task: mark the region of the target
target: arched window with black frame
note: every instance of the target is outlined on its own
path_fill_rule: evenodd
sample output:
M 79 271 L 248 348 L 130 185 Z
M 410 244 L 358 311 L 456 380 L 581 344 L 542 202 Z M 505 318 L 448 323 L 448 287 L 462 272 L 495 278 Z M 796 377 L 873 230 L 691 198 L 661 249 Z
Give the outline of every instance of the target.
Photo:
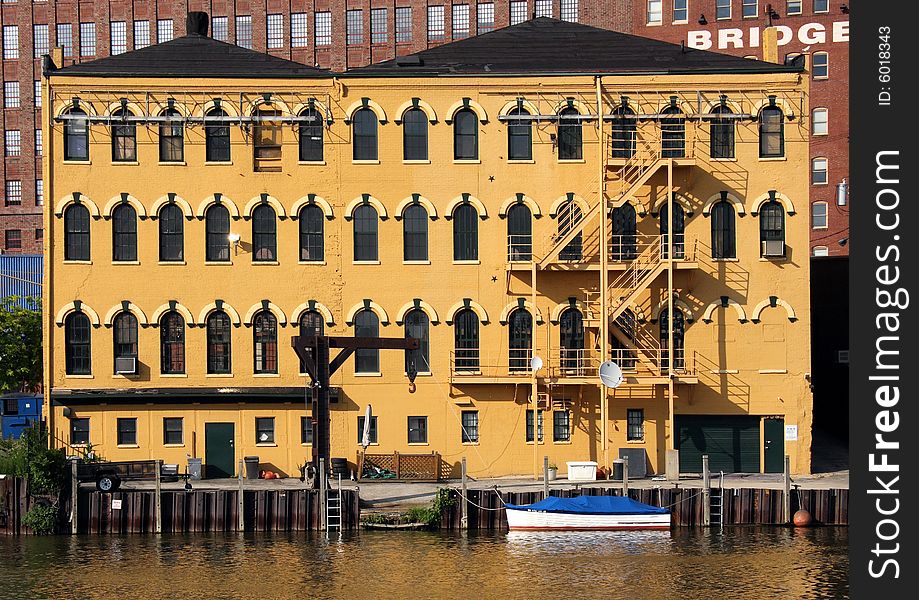
M 253 317 L 253 346 L 254 374 L 261 374 L 266 373 L 273 374 L 278 373 L 278 330 L 276 317 L 269 310 L 262 310 Z
M 675 105 L 671 105 L 664 109 L 661 114 L 668 115 L 660 120 L 660 125 L 662 140 L 662 157 L 667 158 L 680 158 L 685 156 L 685 116 L 681 110 Z
M 685 321 L 683 311 L 675 307 L 672 321 L 673 331 L 673 366 L 674 370 L 683 370 L 685 365 L 684 333 L 685 329 Z M 659 314 L 660 324 L 661 368 L 666 371 L 669 370 L 670 359 L 669 344 L 669 329 L 671 322 L 668 309 L 664 307 Z
M 780 157 L 784 156 L 784 115 L 782 110 L 772 103 L 761 110 L 759 116 L 760 158 Z
M 509 354 L 509 372 L 516 372 L 529 371 L 531 367 L 530 363 L 532 352 L 533 331 L 531 314 L 526 309 L 518 308 L 513 311 L 508 318 Z
M 277 260 L 277 220 L 274 208 L 267 204 L 258 205 L 253 211 L 252 217 L 253 262 L 272 262 Z
M 423 206 L 417 204 L 406 207 L 403 213 L 403 230 L 404 246 L 403 260 L 407 262 L 412 261 L 428 261 L 428 213 Z
M 710 121 L 710 154 L 711 158 L 727 159 L 735 157 L 735 119 L 728 116 L 733 114 L 732 110 L 725 104 L 720 104 L 712 109 L 711 113 L 713 117 Z
M 302 313 L 299 320 L 299 336 L 302 338 L 324 335 L 324 320 L 322 316 L 318 311 L 312 310 L 307 310 Z M 301 360 L 300 363 L 300 373 L 307 373 L 305 363 Z M 308 354 L 312 354 L 311 350 L 307 349 Z
M 354 261 L 379 261 L 378 244 L 378 215 L 376 209 L 372 206 L 365 204 L 354 209 L 353 215 Z
M 232 372 L 231 359 L 231 322 L 227 313 L 222 310 L 215 310 L 209 314 L 206 323 L 207 349 L 207 374 L 228 374 Z
M 127 203 L 118 205 L 112 212 L 113 261 L 119 262 L 124 261 L 137 261 L 137 218 L 135 209 Z
M 626 308 L 617 317 L 615 321 L 616 327 L 623 336 L 630 344 L 624 343 L 612 330 L 610 334 L 610 342 L 612 350 L 612 360 L 616 362 L 624 371 L 634 371 L 637 365 L 638 359 L 637 351 L 635 350 L 638 324 L 634 312 L 630 309 Z
M 454 367 L 456 371 L 478 371 L 480 363 L 479 316 L 471 309 L 467 308 L 458 311 L 454 319 L 455 356 Z
M 460 109 L 454 116 L 454 160 L 478 160 L 478 134 L 477 115 L 470 109 Z
M 582 211 L 580 205 L 573 200 L 566 200 L 559 208 L 557 216 L 557 234 L 559 239 L 565 236 L 580 223 L 583 217 Z M 572 261 L 581 260 L 583 251 L 582 232 L 578 232 L 573 238 L 559 253 L 559 260 L 568 261 Z
M 378 160 L 378 120 L 376 115 L 370 108 L 363 108 L 356 111 L 352 118 L 353 144 L 353 161 L 371 160 L 373 161 Z
M 113 324 L 113 344 L 114 356 L 116 367 L 118 358 L 138 358 L 138 322 L 135 316 L 129 312 L 122 312 L 115 317 Z
M 520 261 L 524 262 L 532 260 L 532 215 L 529 207 L 521 202 L 512 206 L 507 212 L 508 256 L 508 261 Z
M 778 201 L 770 200 L 762 205 L 759 212 L 761 251 L 761 256 L 785 256 L 785 212 L 783 207 Z
M 324 214 L 322 209 L 315 205 L 306 205 L 299 211 L 299 240 L 300 255 L 299 260 L 303 262 L 324 262 Z
M 508 122 L 508 160 L 532 160 L 532 120 L 528 118 L 530 114 L 527 110 L 521 107 L 517 107 L 509 111 L 508 115 L 510 118 Z
M 682 259 L 685 255 L 685 212 L 682 205 L 675 201 L 672 203 L 673 209 L 672 223 L 673 227 L 673 239 L 674 259 Z M 662 256 L 666 259 L 669 253 L 669 230 L 671 223 L 669 216 L 668 203 L 661 206 L 659 214 L 660 230 L 662 237 Z
M 66 113 L 66 119 L 64 122 L 64 160 L 73 161 L 89 161 L 89 120 L 85 111 L 75 107 Z
M 453 212 L 453 234 L 454 248 L 453 261 L 478 261 L 478 213 L 475 207 L 469 204 L 459 204 Z
M 612 158 L 629 158 L 634 155 L 635 151 L 637 132 L 637 125 L 638 121 L 634 111 L 626 105 L 622 105 L 612 111 L 611 132 L 611 144 Z
M 631 203 L 627 202 L 612 210 L 611 219 L 612 242 L 611 247 L 611 260 L 618 261 L 634 260 L 637 256 L 637 231 L 636 212 Z
M 184 126 L 181 113 L 177 110 L 173 108 L 168 108 L 160 114 L 167 119 L 159 125 L 159 156 L 160 162 L 184 162 Z
M 206 241 L 206 262 L 230 262 L 230 243 L 229 239 L 230 229 L 230 217 L 229 210 L 221 204 L 213 204 L 206 210 L 205 217 Z
M 111 129 L 112 143 L 112 162 L 133 162 L 137 160 L 136 126 L 134 122 L 127 119 L 134 116 L 128 109 L 118 109 L 112 113 Z
M 184 260 L 184 226 L 182 209 L 175 204 L 167 204 L 160 209 L 159 216 L 159 239 L 160 243 L 159 254 L 159 260 L 163 262 L 174 262 Z
M 354 333 L 355 337 L 378 337 L 380 324 L 378 316 L 371 310 L 367 309 L 363 309 L 356 314 L 354 318 Z M 380 373 L 379 349 L 358 349 L 354 351 L 355 361 L 355 373 Z
M 90 260 L 90 217 L 89 210 L 81 204 L 72 204 L 64 211 L 64 227 L 65 231 L 64 244 L 64 260 Z
M 430 363 L 430 324 L 428 316 L 423 310 L 413 309 L 406 314 L 404 318 L 405 338 L 417 338 L 420 343 L 419 348 L 405 351 L 405 367 L 406 373 L 410 373 L 414 367 L 415 373 L 430 373 L 432 369 Z
M 66 318 L 64 323 L 65 343 L 65 366 L 67 375 L 91 375 L 91 325 L 89 317 L 81 312 L 71 312 Z
M 568 308 L 561 313 L 559 320 L 559 326 L 561 362 L 562 369 L 569 371 L 575 371 L 580 372 L 588 366 L 584 360 L 585 334 L 582 312 L 575 308 Z
M 161 374 L 185 374 L 185 320 L 177 311 L 169 311 L 164 314 L 160 320 L 161 348 Z
M 298 128 L 299 138 L 299 160 L 305 162 L 320 162 L 324 160 L 324 134 L 323 117 L 319 110 L 312 108 L 308 108 L 300 113 L 301 117 L 308 120 L 301 121 Z
M 583 145 L 582 126 L 580 118 L 580 114 L 575 107 L 571 106 L 560 111 L 559 116 L 557 140 L 558 138 L 558 160 L 579 160 L 583 159 Z
M 735 213 L 733 205 L 723 198 L 712 206 L 710 214 L 711 221 L 712 251 L 712 257 L 717 259 L 736 258 Z
M 403 159 L 407 161 L 411 161 L 415 160 L 422 161 L 428 160 L 428 118 L 424 111 L 418 108 L 412 108 L 405 111 L 402 118 L 403 136 Z
M 206 113 L 205 128 L 206 154 L 206 162 L 229 162 L 231 158 L 230 126 L 227 112 L 220 108 L 214 108 Z

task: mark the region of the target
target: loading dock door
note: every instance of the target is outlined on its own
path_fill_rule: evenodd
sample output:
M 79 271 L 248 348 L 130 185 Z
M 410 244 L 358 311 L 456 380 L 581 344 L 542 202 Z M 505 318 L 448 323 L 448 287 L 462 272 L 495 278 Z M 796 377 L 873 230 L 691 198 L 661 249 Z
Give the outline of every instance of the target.
M 702 455 L 708 453 L 711 473 L 722 471 L 726 473 L 760 473 L 760 416 L 724 416 L 678 415 L 674 418 L 676 422 L 677 442 L 676 446 L 679 451 L 680 471 L 686 473 L 702 473 Z

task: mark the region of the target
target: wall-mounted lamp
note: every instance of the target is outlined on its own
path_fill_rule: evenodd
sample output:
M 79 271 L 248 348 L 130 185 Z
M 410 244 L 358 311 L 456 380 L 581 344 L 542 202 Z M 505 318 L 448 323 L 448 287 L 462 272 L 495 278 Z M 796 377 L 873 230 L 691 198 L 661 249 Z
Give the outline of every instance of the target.
M 842 182 L 837 184 L 836 189 L 836 202 L 838 206 L 846 206 L 848 198 L 848 184 L 846 179 L 844 178 Z
M 228 241 L 234 246 L 234 255 L 238 255 L 238 250 L 241 237 L 239 233 L 229 233 L 227 237 Z
M 700 16 L 698 20 L 698 24 L 701 25 L 706 25 L 708 24 L 707 20 L 704 15 L 705 14 L 700 14 Z
M 850 10 L 847 4 L 842 4 L 840 7 L 841 12 L 844 14 L 849 14 Z

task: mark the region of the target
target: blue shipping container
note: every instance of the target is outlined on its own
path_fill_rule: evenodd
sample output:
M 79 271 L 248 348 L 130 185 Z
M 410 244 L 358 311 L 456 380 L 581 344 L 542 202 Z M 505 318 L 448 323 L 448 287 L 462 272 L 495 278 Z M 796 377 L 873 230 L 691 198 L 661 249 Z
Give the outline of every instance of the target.
M 25 308 L 30 306 L 25 298 L 30 296 L 40 299 L 42 291 L 43 255 L 11 254 L 0 254 L 0 298 L 11 296 L 19 296 L 20 300 L 17 304 Z
M 24 429 L 28 428 L 32 423 L 40 421 L 41 417 L 43 398 L 42 394 L 9 394 L 0 397 L 0 434 L 4 438 L 18 438 Z

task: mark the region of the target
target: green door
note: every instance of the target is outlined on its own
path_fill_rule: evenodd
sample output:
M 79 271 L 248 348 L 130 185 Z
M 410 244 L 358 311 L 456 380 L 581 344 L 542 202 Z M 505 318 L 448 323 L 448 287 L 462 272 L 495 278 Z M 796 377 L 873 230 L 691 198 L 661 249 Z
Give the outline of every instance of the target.
M 210 478 L 230 478 L 235 476 L 234 423 L 205 423 L 205 477 Z
M 784 470 L 784 456 L 785 452 L 784 443 L 784 419 L 780 418 L 768 418 L 763 421 L 764 471 L 767 473 L 782 473 Z
M 697 415 L 676 415 L 675 426 L 677 433 L 676 446 L 679 451 L 680 471 L 686 473 L 702 473 L 702 454 L 708 454 L 711 473 L 723 471 L 727 473 L 760 473 L 760 416 Z

